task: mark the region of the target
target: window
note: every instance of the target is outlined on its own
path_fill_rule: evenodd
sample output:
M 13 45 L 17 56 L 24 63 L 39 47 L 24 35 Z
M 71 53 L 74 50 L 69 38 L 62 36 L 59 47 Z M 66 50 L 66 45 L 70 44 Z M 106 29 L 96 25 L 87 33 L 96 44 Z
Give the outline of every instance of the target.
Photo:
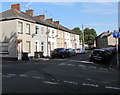
M 30 34 L 30 24 L 26 24 L 26 34 Z
M 27 52 L 29 52 L 30 54 L 31 50 L 30 41 L 26 41 L 26 48 Z
M 43 35 L 44 29 L 45 28 L 41 27 L 41 35 Z
M 18 33 L 23 33 L 23 23 L 22 22 L 18 22 Z
M 8 43 L 6 42 L 0 42 L 0 52 L 8 52 Z
M 39 29 L 37 25 L 35 29 L 35 34 L 38 34 Z
M 52 30 L 52 38 L 54 38 L 54 30 Z
M 52 43 L 52 51 L 54 48 L 54 43 Z
M 41 51 L 44 51 L 44 42 L 41 42 Z
M 38 51 L 39 49 L 39 41 L 35 41 L 35 51 Z

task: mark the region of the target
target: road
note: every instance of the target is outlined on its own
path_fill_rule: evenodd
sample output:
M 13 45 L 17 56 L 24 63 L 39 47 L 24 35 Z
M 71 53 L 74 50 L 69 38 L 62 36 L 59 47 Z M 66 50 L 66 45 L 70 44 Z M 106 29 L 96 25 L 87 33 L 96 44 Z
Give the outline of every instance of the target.
M 8 60 L 10 61 L 7 61 L 3 60 L 2 71 L 1 75 L 2 73 L 2 88 L 3 93 L 118 93 L 120 90 L 120 88 L 118 84 L 118 71 L 115 69 L 110 70 L 107 66 L 101 63 L 102 64 L 93 63 L 88 61 L 90 52 L 86 52 L 86 54 L 82 54 L 75 56 L 63 59 L 57 59 L 43 60 L 23 61 L 15 61 L 15 62 Z

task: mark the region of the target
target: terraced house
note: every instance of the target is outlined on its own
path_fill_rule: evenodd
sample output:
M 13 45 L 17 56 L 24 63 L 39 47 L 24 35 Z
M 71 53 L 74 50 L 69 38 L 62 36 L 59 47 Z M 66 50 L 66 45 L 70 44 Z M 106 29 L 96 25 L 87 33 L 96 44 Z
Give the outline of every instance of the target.
M 20 9 L 20 4 L 13 4 L 9 10 L 5 11 L 0 14 L 0 20 L 1 20 L 0 24 L 2 27 L 2 32 L 0 38 L 0 53 L 1 53 L 3 57 L 10 57 L 16 58 L 21 61 L 23 53 L 28 53 L 28 56 L 35 57 L 36 55 L 36 53 L 42 52 L 43 54 L 43 56 L 50 56 L 50 51 L 56 48 L 71 48 L 76 49 L 74 48 L 79 48 L 79 35 L 67 28 L 61 25 L 59 21 L 53 21 L 53 19 L 52 18 L 48 19 L 45 19 L 45 15 L 42 15 L 34 16 L 34 10 L 29 9 L 24 12 L 23 13 Z

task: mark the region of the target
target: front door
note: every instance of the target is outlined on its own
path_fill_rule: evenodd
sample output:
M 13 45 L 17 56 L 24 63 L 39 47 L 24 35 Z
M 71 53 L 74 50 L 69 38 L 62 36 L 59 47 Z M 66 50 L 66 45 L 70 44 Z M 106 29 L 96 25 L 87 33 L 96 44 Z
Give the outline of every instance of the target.
M 18 45 L 18 60 L 22 60 L 22 42 L 19 42 Z

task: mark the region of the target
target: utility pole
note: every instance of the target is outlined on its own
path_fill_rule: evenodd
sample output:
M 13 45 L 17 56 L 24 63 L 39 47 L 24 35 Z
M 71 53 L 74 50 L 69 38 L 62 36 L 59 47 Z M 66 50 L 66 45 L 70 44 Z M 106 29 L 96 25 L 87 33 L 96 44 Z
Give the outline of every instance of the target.
M 82 23 L 82 29 L 83 39 L 82 44 L 82 48 L 84 48 L 84 25 Z

